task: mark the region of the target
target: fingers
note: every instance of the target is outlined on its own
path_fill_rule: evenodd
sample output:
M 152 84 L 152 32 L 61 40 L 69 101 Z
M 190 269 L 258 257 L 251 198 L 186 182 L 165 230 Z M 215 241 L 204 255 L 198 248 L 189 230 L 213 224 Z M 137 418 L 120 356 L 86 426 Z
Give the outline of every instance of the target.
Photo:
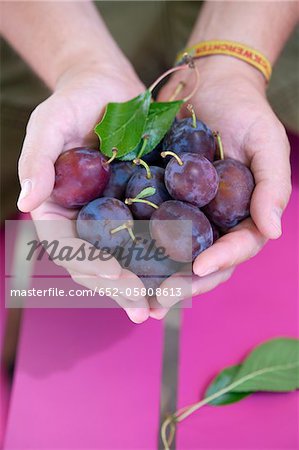
M 146 321 L 149 317 L 149 310 L 148 306 L 131 307 L 133 306 L 125 307 L 123 305 L 123 308 L 132 322 L 136 324 L 140 324 Z
M 35 225 L 38 236 L 43 248 L 46 250 L 56 264 L 68 270 L 87 275 L 100 276 L 103 278 L 114 280 L 118 278 L 122 272 L 122 268 L 116 259 L 107 255 L 103 256 L 103 254 L 89 243 L 76 237 L 75 225 L 75 221 L 66 219 L 62 219 L 57 216 L 48 214 L 42 216 L 44 220 L 35 220 Z M 41 247 L 37 247 L 36 252 L 39 252 Z
M 229 278 L 232 274 L 236 265 L 252 257 L 257 254 L 266 242 L 266 238 L 260 233 L 251 219 L 247 219 L 237 226 L 229 233 L 217 240 L 213 245 L 198 256 L 193 265 L 193 271 L 197 277 L 186 274 L 176 274 L 166 280 L 161 286 L 161 295 L 157 296 L 157 300 L 162 307 L 160 312 L 156 305 L 150 303 L 150 316 L 154 318 L 163 318 L 167 313 L 167 309 L 182 300 L 208 291 L 212 289 Z M 171 295 L 174 291 L 178 295 Z
M 161 289 L 157 295 L 157 300 L 160 305 L 164 308 L 168 308 L 168 309 L 180 301 L 186 299 L 192 299 L 192 282 L 193 274 L 175 273 L 163 282 L 160 287 Z
M 227 281 L 232 275 L 236 267 L 230 267 L 230 268 L 222 270 L 210 275 L 201 278 L 197 278 L 192 281 L 192 295 L 195 296 L 209 291 L 213 289 L 219 285 Z
M 60 218 L 54 210 L 41 212 L 37 210 L 33 213 L 44 220 L 36 220 L 35 224 L 39 238 L 50 255 L 54 251 L 57 256 L 54 261 L 57 265 L 64 267 L 71 275 L 73 280 L 77 283 L 87 288 L 112 298 L 124 309 L 131 320 L 135 323 L 141 323 L 149 318 L 149 309 L 148 302 L 142 294 L 144 286 L 142 282 L 136 275 L 129 271 L 122 269 L 117 260 L 111 256 L 108 260 L 108 254 L 103 258 L 100 251 L 87 242 L 75 237 L 75 221 Z M 49 208 L 53 207 L 50 202 Z
M 50 251 L 55 248 L 55 254 L 59 256 L 55 261 L 55 263 L 69 271 L 77 272 L 87 276 L 98 276 L 111 282 L 119 279 L 122 273 L 122 268 L 116 259 L 107 255 L 103 258 L 103 254 L 99 250 L 95 250 L 92 245 L 78 238 L 64 238 L 59 240 L 58 245 L 56 240 L 53 247 L 51 244 Z M 63 257 L 68 253 L 69 257 Z M 89 257 L 92 253 L 92 258 Z
M 69 270 L 69 272 L 74 282 L 87 288 L 99 293 L 101 290 L 114 300 L 125 310 L 129 318 L 135 323 L 142 323 L 149 318 L 149 306 L 147 300 L 143 297 L 132 294 L 133 290 L 132 282 L 134 279 L 136 291 L 140 292 L 140 279 L 138 283 L 138 277 L 128 273 L 129 271 L 124 270 L 116 282 L 99 276 L 85 275 Z M 128 279 L 130 279 L 132 283 L 128 284 Z
M 149 316 L 154 319 L 159 320 L 163 319 L 167 314 L 169 310 L 169 308 L 163 308 L 159 302 L 157 301 L 156 297 L 150 297 L 148 301 L 150 309 L 150 311 Z
M 266 238 L 260 233 L 251 219 L 246 219 L 230 232 L 219 239 L 210 247 L 198 256 L 194 262 L 193 266 L 193 270 L 196 275 L 202 277 L 237 265 L 243 262 L 257 254 L 266 242 Z
M 180 276 L 174 275 L 167 279 L 161 286 L 162 290 L 162 294 L 157 297 L 157 301 L 161 304 L 163 308 L 169 308 L 181 301 L 192 297 L 209 291 L 213 289 L 220 284 L 228 280 L 234 271 L 234 267 L 219 271 L 215 273 L 201 278 L 190 275 L 189 277 L 184 277 L 183 280 Z M 178 288 L 182 288 L 181 295 L 177 296 L 171 296 L 164 293 L 166 292 L 170 292 L 171 289 L 176 289 Z
M 138 276 L 132 272 L 126 269 L 122 269 L 121 275 L 117 281 L 117 283 L 113 282 L 113 286 L 117 286 L 122 295 L 130 300 L 135 302 L 140 300 L 145 301 L 145 304 L 148 305 L 145 295 L 142 295 L 142 290 L 144 290 L 144 285 Z
M 251 205 L 251 215 L 255 223 L 262 234 L 269 239 L 275 239 L 279 238 L 282 232 L 281 225 L 281 216 L 289 200 L 291 192 L 291 182 L 289 156 L 290 151 L 289 144 L 285 131 L 282 125 L 277 120 L 276 127 L 271 127 L 271 133 L 265 135 L 265 132 L 259 135 L 259 139 L 256 143 L 251 141 L 250 146 L 253 153 L 251 164 L 251 169 L 254 174 L 256 185 L 252 196 Z
M 84 286 L 92 290 L 96 290 L 98 293 L 100 288 L 104 291 L 110 292 L 108 296 L 116 300 L 119 297 L 125 299 L 127 303 L 123 303 L 122 306 L 127 307 L 135 307 L 148 308 L 148 303 L 144 296 L 139 294 L 140 290 L 143 286 L 137 276 L 126 270 L 123 270 L 117 280 L 113 280 L 94 275 L 78 273 L 70 269 L 69 272 L 75 282 Z M 129 283 L 128 280 L 132 280 Z
M 57 113 L 59 109 L 51 97 L 36 108 L 32 114 L 28 123 L 26 134 L 19 162 L 19 176 L 21 187 L 21 192 L 18 201 L 18 208 L 24 212 L 29 212 L 36 208 L 45 200 L 50 196 L 53 189 L 55 178 L 54 164 L 64 145 L 64 138 L 61 130 L 63 117 L 58 118 Z

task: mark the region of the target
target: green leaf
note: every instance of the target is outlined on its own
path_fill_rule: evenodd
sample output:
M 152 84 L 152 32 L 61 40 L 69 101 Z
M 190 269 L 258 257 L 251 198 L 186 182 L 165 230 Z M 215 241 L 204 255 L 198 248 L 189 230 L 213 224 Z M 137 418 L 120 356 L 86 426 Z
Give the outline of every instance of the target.
M 100 151 L 107 156 L 112 157 L 112 150 L 114 147 L 118 149 L 117 158 L 123 156 L 131 151 L 138 146 L 142 138 L 150 105 L 151 98 L 151 94 L 148 90 L 127 102 L 119 103 L 108 103 L 105 113 L 100 123 L 97 124 L 94 130 L 99 137 L 100 141 Z
M 255 348 L 243 362 L 233 381 L 234 386 L 232 392 L 249 392 L 260 391 L 285 392 L 294 390 L 299 388 L 299 340 L 291 338 L 277 338 L 266 342 Z
M 146 187 L 148 188 L 144 188 L 135 198 L 140 199 L 145 198 L 151 196 L 155 194 L 156 190 L 154 187 Z
M 143 155 L 147 154 L 155 148 L 159 143 L 165 135 L 170 128 L 173 122 L 175 117 L 179 110 L 183 102 L 184 101 L 174 101 L 172 102 L 153 102 L 150 106 L 148 115 L 145 126 L 144 135 L 148 135 L 148 140 L 145 148 L 143 152 Z
M 241 365 L 237 366 L 232 366 L 224 370 L 217 376 L 209 387 L 203 399 L 196 403 L 174 414 L 176 421 L 180 422 L 196 411 L 208 404 L 224 404 L 228 404 L 224 396 L 233 393 L 244 394 L 244 397 L 253 392 L 287 392 L 299 389 L 299 339 L 291 338 L 275 338 L 264 343 L 255 348 L 245 359 Z
M 143 136 L 147 137 L 146 145 L 143 149 L 141 156 L 149 153 L 158 145 L 165 135 L 170 128 L 183 102 L 184 101 L 174 101 L 172 102 L 152 102 L 150 106 L 144 129 Z M 138 156 L 140 151 L 141 151 L 143 142 L 141 142 L 134 150 L 126 155 L 122 160 L 132 160 Z
M 206 398 L 231 384 L 241 366 L 242 365 L 235 365 L 226 368 L 219 373 L 213 380 L 208 387 L 203 397 Z M 210 402 L 209 404 L 217 406 L 225 405 L 237 402 L 250 395 L 250 393 L 242 392 L 240 393 L 228 392 L 222 395 L 216 399 Z

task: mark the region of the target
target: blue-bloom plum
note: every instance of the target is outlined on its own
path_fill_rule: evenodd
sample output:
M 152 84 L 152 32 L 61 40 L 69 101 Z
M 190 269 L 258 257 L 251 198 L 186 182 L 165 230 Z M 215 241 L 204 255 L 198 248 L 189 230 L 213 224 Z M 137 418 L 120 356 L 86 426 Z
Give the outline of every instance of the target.
M 212 245 L 213 241 L 213 231 L 209 221 L 202 211 L 198 208 L 190 204 L 174 200 L 170 200 L 162 204 L 153 214 L 150 220 L 150 232 L 151 236 L 155 241 L 157 245 L 164 248 L 171 259 L 181 262 L 188 262 L 192 261 L 203 251 Z
M 147 178 L 145 170 L 141 169 L 133 174 L 128 183 L 126 190 L 126 200 L 130 207 L 131 211 L 136 219 L 145 220 L 150 219 L 151 216 L 155 209 L 165 201 L 171 198 L 164 184 L 164 169 L 156 166 L 150 166 L 151 178 Z M 146 188 L 150 188 L 151 187 L 155 189 L 155 193 L 147 197 L 141 201 L 132 201 L 137 198 L 135 197 Z M 152 206 L 146 202 L 151 202 L 154 206 Z
M 180 156 L 185 152 L 192 153 L 203 156 L 212 161 L 214 160 L 216 149 L 215 139 L 212 131 L 207 125 L 196 118 L 196 126 L 192 117 L 188 117 L 174 122 L 171 128 L 164 138 L 163 145 L 163 151 L 171 151 Z
M 122 200 L 125 198 L 125 192 L 127 184 L 130 178 L 137 170 L 142 170 L 131 162 L 119 161 L 111 163 L 111 173 L 110 178 L 101 196 L 108 197 L 113 197 Z
M 82 239 L 88 241 L 96 247 L 100 249 L 104 248 L 111 252 L 115 251 L 118 247 L 120 248 L 125 245 L 128 240 L 131 239 L 130 231 L 132 231 L 133 225 L 133 217 L 128 207 L 118 199 L 106 197 L 102 197 L 91 202 L 84 206 L 80 211 L 78 215 L 76 224 L 78 236 Z

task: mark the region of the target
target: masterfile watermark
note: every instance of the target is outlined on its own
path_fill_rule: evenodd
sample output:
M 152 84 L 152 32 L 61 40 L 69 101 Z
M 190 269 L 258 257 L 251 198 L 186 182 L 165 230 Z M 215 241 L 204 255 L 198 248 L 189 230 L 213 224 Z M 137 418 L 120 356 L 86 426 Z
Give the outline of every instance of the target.
M 192 299 L 192 264 L 182 264 L 170 258 L 166 249 L 151 237 L 150 232 L 149 221 L 134 221 L 134 239 L 129 233 L 127 240 L 119 245 L 101 247 L 99 241 L 88 242 L 80 239 L 76 232 L 76 221 L 54 220 L 46 220 L 34 222 L 30 220 L 20 220 L 16 221 L 6 221 L 5 242 L 5 274 L 6 308 L 118 308 L 122 298 L 131 301 L 142 297 L 146 299 L 159 296 Z M 180 221 L 179 226 L 184 228 L 185 234 L 190 237 L 190 256 L 192 247 L 192 223 Z M 184 289 L 180 283 L 176 284 L 168 280 L 177 275 L 184 276 Z M 171 237 L 174 227 L 169 226 L 169 232 Z M 181 245 L 173 239 L 173 245 Z M 138 307 L 137 300 L 132 307 Z M 184 274 L 180 274 L 182 267 Z
M 73 260 L 82 261 L 96 261 L 94 260 L 108 261 L 114 258 L 122 262 L 127 266 L 129 265 L 133 257 L 138 261 L 144 260 L 147 261 L 154 259 L 156 261 L 163 261 L 169 259 L 165 248 L 159 246 L 155 246 L 155 241 L 151 239 L 147 243 L 147 239 L 137 239 L 125 247 L 123 246 L 118 246 L 112 250 L 108 247 L 99 248 L 98 241 L 93 245 L 84 242 L 77 248 L 70 246 L 62 246 L 59 240 L 48 241 L 44 240 L 40 241 L 35 239 L 27 243 L 29 249 L 25 259 L 28 261 L 35 257 L 40 262 L 45 256 L 51 261 L 64 261 L 69 262 Z M 149 243 L 149 244 L 145 249 L 140 245 Z

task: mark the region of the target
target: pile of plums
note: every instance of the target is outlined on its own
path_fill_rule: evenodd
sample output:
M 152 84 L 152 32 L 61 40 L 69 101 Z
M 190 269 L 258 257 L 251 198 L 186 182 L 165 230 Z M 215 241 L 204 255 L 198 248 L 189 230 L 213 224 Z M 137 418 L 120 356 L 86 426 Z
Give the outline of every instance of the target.
M 222 234 L 249 216 L 251 196 L 254 188 L 254 179 L 250 170 L 242 163 L 231 158 L 219 159 L 219 149 L 213 132 L 202 122 L 194 117 L 174 121 L 172 127 L 157 148 L 143 158 L 130 161 L 109 160 L 97 150 L 86 148 L 76 148 L 67 151 L 60 156 L 55 164 L 56 180 L 53 192 L 53 200 L 65 208 L 80 208 L 77 219 L 77 230 L 78 236 L 99 248 L 106 248 L 110 251 L 134 241 L 134 219 L 149 220 L 148 233 L 156 245 L 164 248 L 168 256 L 172 261 L 184 263 L 193 261 L 199 254 L 210 246 Z M 133 261 L 131 265 L 149 274 L 155 269 L 147 262 Z M 184 219 L 192 222 L 192 239 L 180 224 Z M 177 224 L 173 228 L 170 223 Z

